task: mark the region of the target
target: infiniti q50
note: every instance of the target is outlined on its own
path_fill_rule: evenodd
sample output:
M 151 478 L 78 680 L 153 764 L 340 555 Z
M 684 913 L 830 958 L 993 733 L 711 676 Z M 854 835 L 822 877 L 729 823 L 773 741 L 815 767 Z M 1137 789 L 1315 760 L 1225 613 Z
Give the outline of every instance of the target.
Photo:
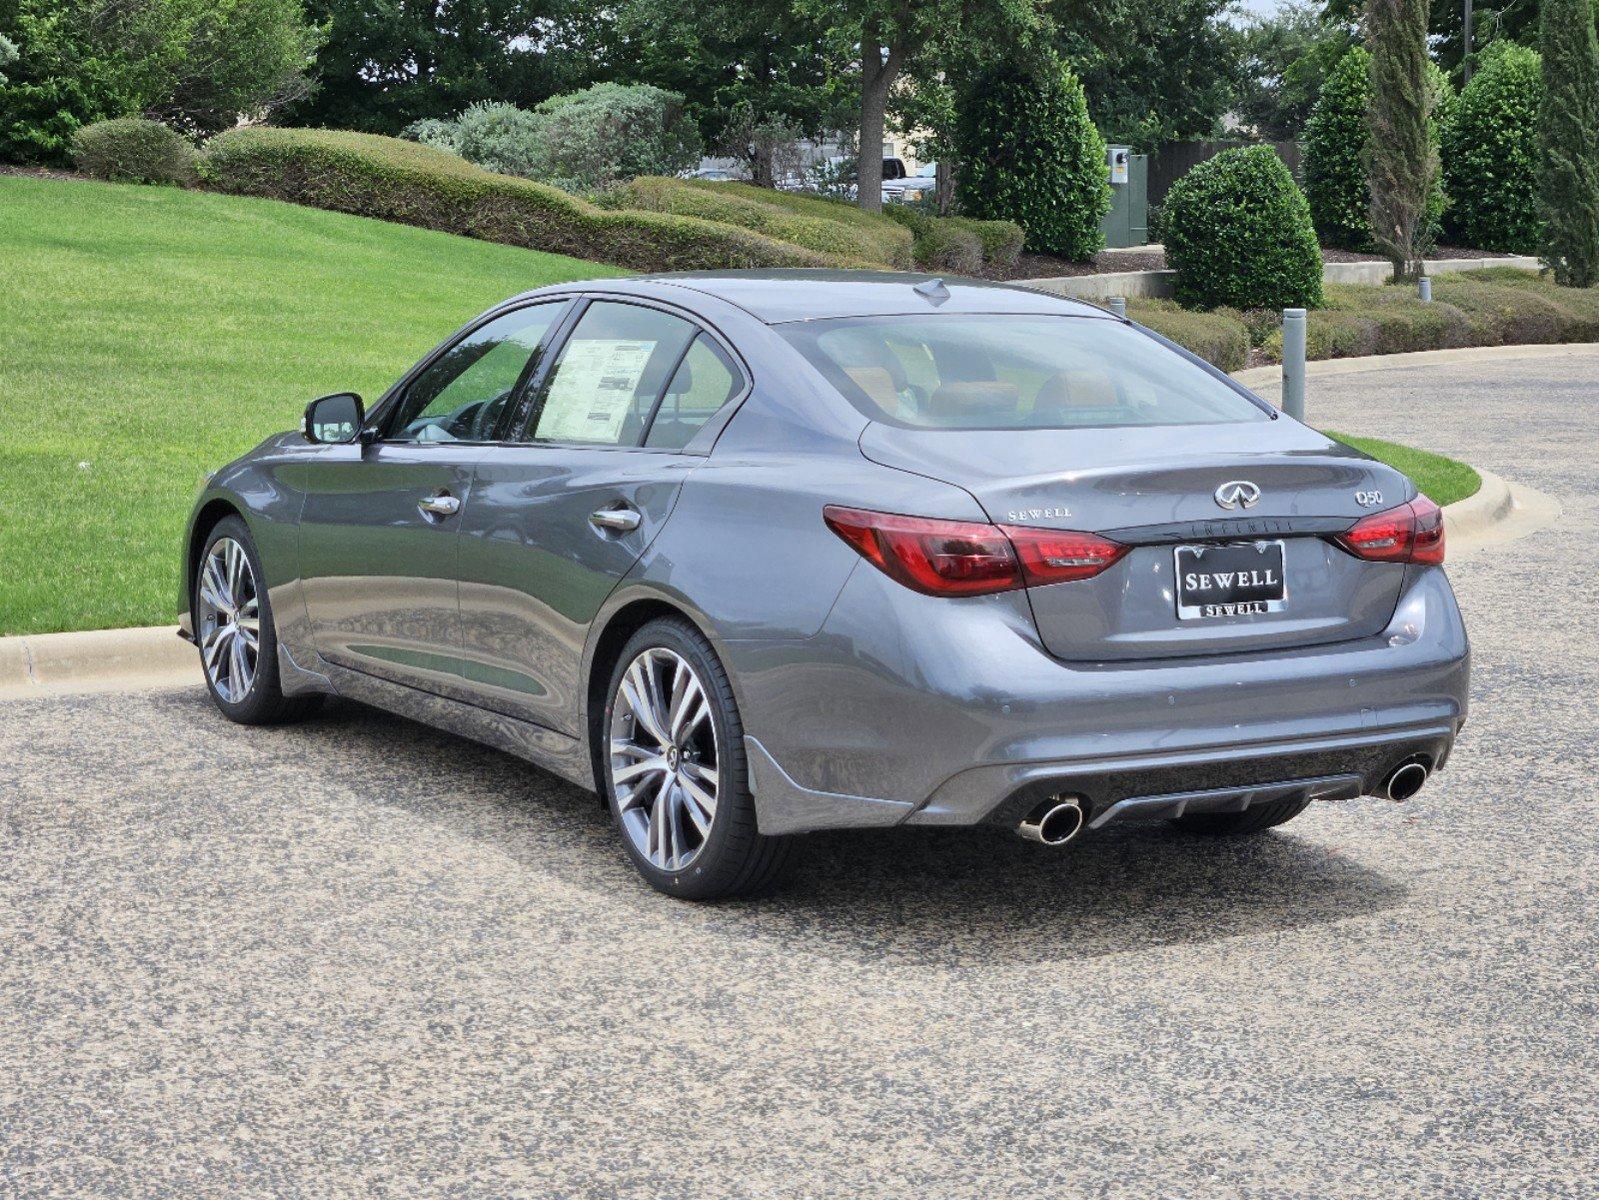
M 208 689 L 221 712 L 244 725 L 289 720 L 334 693 L 492 744 L 600 794 L 639 873 L 665 893 L 702 900 L 769 886 L 804 832 L 834 828 L 996 824 L 1052 846 L 1126 820 L 1166 820 L 1193 834 L 1252 834 L 1294 818 L 1316 799 L 1411 795 L 1446 759 L 1465 716 L 1469 645 L 1444 571 L 1443 515 L 1404 475 L 1291 419 L 1184 350 L 1096 307 L 1016 287 L 891 273 L 730 272 L 574 283 L 525 293 L 478 317 L 419 362 L 370 408 L 349 392 L 312 401 L 300 430 L 274 437 L 213 475 L 197 500 L 185 541 L 181 629 L 198 644 Z

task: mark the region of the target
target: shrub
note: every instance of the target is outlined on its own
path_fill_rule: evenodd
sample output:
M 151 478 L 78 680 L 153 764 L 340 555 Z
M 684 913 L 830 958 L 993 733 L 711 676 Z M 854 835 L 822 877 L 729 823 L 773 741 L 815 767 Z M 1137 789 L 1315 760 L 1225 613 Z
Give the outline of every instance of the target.
M 454 155 L 417 143 L 374 135 L 307 129 L 245 128 L 219 135 L 210 142 L 201 163 L 202 179 L 217 190 L 273 198 L 645 270 L 667 270 L 837 265 L 831 257 L 742 229 L 694 218 L 654 212 L 608 211 L 541 183 L 486 171 Z
M 617 181 L 648 175 L 675 175 L 697 164 L 702 150 L 696 125 L 686 112 L 684 96 L 648 85 L 601 83 L 579 92 L 554 97 L 536 106 L 540 134 L 538 158 L 526 175 L 578 190 L 597 190 Z
M 1183 309 L 1172 301 L 1137 298 L 1128 302 L 1129 315 L 1135 320 L 1225 371 L 1237 371 L 1246 365 L 1250 348 L 1249 332 L 1237 315 L 1222 311 L 1198 312 Z
M 610 190 L 602 199 L 604 206 L 672 213 L 734 225 L 826 254 L 850 264 L 904 268 L 912 264 L 912 238 L 909 232 L 892 225 L 860 222 L 849 218 L 857 210 L 840 204 L 837 217 L 800 212 L 766 201 L 764 196 L 777 194 L 763 188 L 644 176 Z
M 1538 200 L 1538 180 L 1544 167 L 1538 156 L 1537 124 L 1541 95 L 1540 60 L 1537 52 L 1504 41 L 1491 45 L 1482 64 L 1465 89 L 1442 150 L 1446 187 L 1452 200 L 1448 226 L 1473 247 L 1533 254 L 1539 249 L 1542 230 Z
M 1560 284 L 1585 288 L 1599 282 L 1599 47 L 1591 0 L 1546 0 L 1542 6 L 1540 32 L 1544 90 L 1539 122 L 1541 159 L 1546 166 L 1541 176 L 1541 199 L 1545 230 L 1543 257 Z
M 506 103 L 483 102 L 468 106 L 452 124 L 427 129 L 429 138 L 417 138 L 442 149 L 450 149 L 472 163 L 491 171 L 534 178 L 542 177 L 542 132 L 539 119 L 534 113 Z
M 977 234 L 980 242 L 983 262 L 1004 266 L 1010 266 L 1015 264 L 1024 246 L 1024 232 L 1020 226 L 1009 220 L 980 220 L 968 217 L 948 217 L 940 219 L 955 228 L 969 230 Z
M 197 152 L 191 144 L 177 133 L 158 122 L 134 117 L 97 122 L 79 129 L 73 136 L 72 149 L 74 163 L 81 172 L 98 179 L 120 182 L 190 186 L 197 182 Z
M 1243 309 L 1318 305 L 1321 301 L 1322 260 L 1306 202 L 1282 161 L 1269 146 L 1229 149 L 1189 170 L 1169 191 L 1164 203 L 1163 228 L 1168 263 L 1177 271 L 1177 298 L 1185 305 L 1207 307 L 1227 305 Z
M 1029 72 L 1008 59 L 978 73 L 965 89 L 954 138 L 961 168 L 956 180 L 960 210 L 972 217 L 1013 221 L 1025 231 L 1027 246 L 1034 251 L 1082 261 L 1091 258 L 1105 245 L 1100 221 L 1112 204 L 1105 143 L 1090 119 L 1082 85 L 1066 66 L 1052 60 Z
M 1369 54 L 1361 47 L 1353 47 L 1342 57 L 1325 83 L 1305 128 L 1303 154 L 1305 193 L 1315 228 L 1325 244 L 1352 250 L 1365 249 L 1371 241 L 1368 215 L 1369 197 L 1363 152 L 1367 136 L 1366 113 L 1369 96 Z
M 1368 137 L 1364 155 L 1370 188 L 1370 223 L 1373 242 L 1391 263 L 1394 280 L 1414 280 L 1422 274 L 1422 262 L 1431 246 L 1430 211 L 1439 180 L 1439 155 L 1432 113 L 1437 92 L 1427 48 L 1429 0 L 1369 0 L 1365 9 L 1365 31 L 1371 58 L 1371 89 L 1367 112 Z
M 945 220 L 930 216 L 904 205 L 891 204 L 884 207 L 884 215 L 904 226 L 913 236 L 916 265 L 924 269 L 967 274 L 977 271 L 983 262 L 982 240 L 974 230 L 960 228 Z

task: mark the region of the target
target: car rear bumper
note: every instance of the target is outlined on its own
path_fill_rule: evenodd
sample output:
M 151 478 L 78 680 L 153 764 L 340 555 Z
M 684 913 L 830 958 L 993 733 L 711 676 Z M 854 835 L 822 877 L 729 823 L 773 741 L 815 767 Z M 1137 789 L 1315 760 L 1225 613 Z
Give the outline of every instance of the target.
M 1065 791 L 1086 798 L 1090 824 L 1174 814 L 1180 799 L 1193 812 L 1260 802 L 1266 791 L 1332 778 L 1359 780 L 1359 794 L 1373 793 L 1393 767 L 1411 756 L 1442 766 L 1466 714 L 1470 650 L 1453 596 L 1441 569 L 1419 570 L 1409 583 L 1387 628 L 1377 637 L 1301 649 L 1138 663 L 1069 664 L 1042 649 L 1024 596 L 1012 594 L 956 601 L 917 596 L 864 565 L 856 570 L 819 634 L 803 643 L 733 642 L 727 648 L 740 693 L 760 827 L 768 834 L 854 826 L 1015 824 L 1045 796 Z

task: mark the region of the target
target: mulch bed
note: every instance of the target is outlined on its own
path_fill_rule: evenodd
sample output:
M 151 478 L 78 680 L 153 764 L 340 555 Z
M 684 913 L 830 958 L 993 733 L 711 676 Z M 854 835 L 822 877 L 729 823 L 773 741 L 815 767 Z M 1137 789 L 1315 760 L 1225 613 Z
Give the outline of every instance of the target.
M 1015 280 L 1165 269 L 1164 251 L 1159 250 L 1130 249 L 1100 252 L 1091 262 L 1077 262 L 1041 254 L 1023 253 L 1015 264 L 1008 266 L 993 264 L 984 267 L 980 273 L 983 277 L 998 280 Z
M 0 164 L 0 176 L 8 176 L 58 180 L 82 181 L 87 177 L 74 172 L 44 168 Z
M 1508 252 L 1484 250 L 1464 247 L 1438 246 L 1427 256 L 1427 260 L 1468 259 L 1481 259 L 1505 257 Z M 1359 253 L 1324 247 L 1322 252 L 1324 261 L 1331 263 L 1379 262 L 1387 261 L 1384 256 L 1370 253 Z

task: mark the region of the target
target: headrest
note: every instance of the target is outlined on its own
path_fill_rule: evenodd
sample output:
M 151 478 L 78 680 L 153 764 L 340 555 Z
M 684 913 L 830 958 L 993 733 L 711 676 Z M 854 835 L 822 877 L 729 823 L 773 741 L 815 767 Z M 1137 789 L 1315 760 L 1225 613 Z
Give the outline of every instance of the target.
M 928 413 L 936 421 L 942 423 L 967 423 L 993 417 L 1006 419 L 1000 423 L 1012 422 L 1018 414 L 1020 395 L 1016 385 L 1006 382 L 990 380 L 945 383 L 934 391 L 928 403 Z
M 1117 407 L 1120 402 L 1116 389 L 1108 373 L 1102 369 L 1089 369 L 1058 372 L 1044 382 L 1034 400 L 1034 413 L 1072 409 Z

